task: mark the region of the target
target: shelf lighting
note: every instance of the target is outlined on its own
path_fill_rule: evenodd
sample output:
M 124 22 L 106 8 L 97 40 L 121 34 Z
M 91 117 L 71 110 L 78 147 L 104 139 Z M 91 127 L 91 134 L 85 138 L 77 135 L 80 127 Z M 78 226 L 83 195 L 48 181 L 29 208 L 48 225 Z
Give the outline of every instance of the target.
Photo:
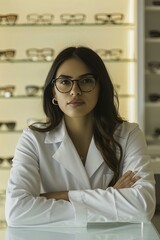
M 128 93 L 131 94 L 135 95 L 135 84 L 136 80 L 135 69 L 135 63 L 132 62 L 128 64 Z M 135 56 L 135 29 L 130 29 L 128 33 L 128 55 L 129 59 L 133 59 L 135 58 L 134 54 Z M 136 115 L 135 102 L 135 98 L 129 98 L 128 101 L 128 117 L 130 121 L 136 121 Z M 129 23 L 135 23 L 135 1 L 133 0 L 129 0 L 128 9 L 128 13 Z

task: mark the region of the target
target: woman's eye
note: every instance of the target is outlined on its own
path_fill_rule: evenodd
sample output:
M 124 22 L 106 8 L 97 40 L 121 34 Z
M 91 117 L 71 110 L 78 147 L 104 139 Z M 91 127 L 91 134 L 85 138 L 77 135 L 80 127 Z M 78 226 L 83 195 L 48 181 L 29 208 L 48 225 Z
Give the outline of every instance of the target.
M 70 80 L 66 79 L 61 79 L 60 82 L 60 84 L 65 85 L 70 85 L 70 83 L 71 85 Z
M 83 78 L 85 79 L 81 79 L 81 83 L 92 83 L 93 81 L 93 79 L 89 78 Z

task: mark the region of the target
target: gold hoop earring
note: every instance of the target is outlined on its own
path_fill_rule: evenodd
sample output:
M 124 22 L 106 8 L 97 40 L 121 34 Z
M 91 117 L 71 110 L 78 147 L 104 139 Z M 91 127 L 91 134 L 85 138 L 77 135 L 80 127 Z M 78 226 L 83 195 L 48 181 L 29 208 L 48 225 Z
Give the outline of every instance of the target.
M 58 105 L 58 101 L 54 98 L 52 100 L 52 104 L 54 105 Z

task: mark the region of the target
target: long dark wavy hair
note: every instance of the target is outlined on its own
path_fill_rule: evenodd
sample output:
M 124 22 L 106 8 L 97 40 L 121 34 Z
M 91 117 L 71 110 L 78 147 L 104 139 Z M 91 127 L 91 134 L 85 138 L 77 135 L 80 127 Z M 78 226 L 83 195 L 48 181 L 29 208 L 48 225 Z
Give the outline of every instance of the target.
M 95 76 L 100 86 L 100 92 L 99 96 L 98 101 L 93 111 L 94 118 L 93 131 L 94 140 L 97 147 L 101 153 L 102 157 L 109 167 L 114 173 L 114 177 L 110 185 L 114 185 L 117 180 L 119 176 L 120 167 L 120 163 L 122 158 L 122 148 L 118 142 L 114 139 L 114 133 L 117 127 L 124 121 L 120 115 L 118 111 L 119 103 L 117 95 L 104 63 L 97 53 L 87 47 L 69 47 L 63 50 L 58 54 L 53 63 L 51 67 L 47 77 L 44 85 L 43 98 L 43 108 L 47 118 L 47 120 L 45 123 L 41 123 L 40 127 L 34 124 L 30 126 L 31 129 L 42 132 L 46 132 L 54 129 L 61 121 L 64 115 L 58 105 L 53 105 L 52 101 L 53 95 L 52 91 L 53 87 L 52 81 L 55 77 L 58 69 L 62 63 L 68 59 L 73 58 L 78 58 L 82 60 L 88 67 Z M 118 152 L 120 154 L 115 154 Z

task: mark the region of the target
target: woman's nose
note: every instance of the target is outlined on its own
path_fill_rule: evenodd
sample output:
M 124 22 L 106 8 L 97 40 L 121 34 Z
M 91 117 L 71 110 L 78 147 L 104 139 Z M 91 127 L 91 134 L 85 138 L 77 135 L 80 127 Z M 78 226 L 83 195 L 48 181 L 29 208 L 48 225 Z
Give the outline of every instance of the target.
M 75 82 L 74 80 L 72 88 L 70 92 L 70 95 L 76 96 L 77 95 L 81 95 L 82 92 L 76 80 Z

